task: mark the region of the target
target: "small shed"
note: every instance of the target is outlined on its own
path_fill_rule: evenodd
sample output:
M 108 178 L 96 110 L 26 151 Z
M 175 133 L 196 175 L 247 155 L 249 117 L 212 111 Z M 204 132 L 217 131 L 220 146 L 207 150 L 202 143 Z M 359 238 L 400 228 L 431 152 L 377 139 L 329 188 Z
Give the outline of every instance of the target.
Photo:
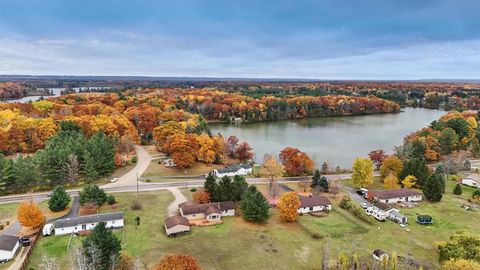
M 389 213 L 389 218 L 394 221 L 401 224 L 406 224 L 407 222 L 407 217 L 399 212 L 397 209 L 392 209 Z
M 422 225 L 424 225 L 433 224 L 433 218 L 431 216 L 427 215 L 417 215 L 416 222 Z
M 0 262 L 4 262 L 10 260 L 14 258 L 17 250 L 18 250 L 19 246 L 19 238 L 15 236 L 11 235 L 1 235 L 0 238 Z
M 372 253 L 374 259 L 378 261 L 383 261 L 385 257 L 387 261 L 389 257 L 387 253 L 380 249 L 377 249 L 373 251 L 373 255 Z
M 174 236 L 185 233 L 190 231 L 190 227 L 188 219 L 184 217 L 180 216 L 172 216 L 174 217 L 170 217 L 165 220 L 165 231 L 168 237 L 169 236 Z

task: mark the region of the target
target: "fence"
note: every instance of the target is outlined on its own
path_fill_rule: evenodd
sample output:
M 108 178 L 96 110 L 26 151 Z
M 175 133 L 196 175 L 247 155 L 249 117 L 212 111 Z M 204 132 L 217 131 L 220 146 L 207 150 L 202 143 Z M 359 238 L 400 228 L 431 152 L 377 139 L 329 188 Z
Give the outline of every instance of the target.
M 19 269 L 22 270 L 26 270 L 28 265 L 29 259 L 37 242 L 40 236 L 41 232 L 41 230 L 39 230 L 30 238 L 34 240 L 32 240 L 30 246 L 28 246 L 28 249 L 24 257 L 23 256 L 23 261 Z

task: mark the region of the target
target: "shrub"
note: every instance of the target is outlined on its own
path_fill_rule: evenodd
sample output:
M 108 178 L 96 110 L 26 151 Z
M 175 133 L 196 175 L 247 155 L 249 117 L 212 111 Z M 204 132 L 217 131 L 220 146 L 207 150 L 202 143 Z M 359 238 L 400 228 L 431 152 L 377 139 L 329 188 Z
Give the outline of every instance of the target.
M 142 210 L 143 208 L 143 206 L 140 201 L 136 200 L 133 200 L 131 203 L 131 210 L 137 211 L 138 210 Z
M 48 202 L 49 209 L 54 212 L 58 212 L 64 210 L 68 205 L 71 200 L 70 196 L 65 190 L 62 186 L 57 186 L 52 193 L 52 194 Z
M 138 160 L 138 157 L 137 156 L 133 156 L 131 159 L 131 163 L 136 164 Z
M 191 188 L 190 191 L 192 192 L 196 192 L 197 190 L 197 188 Z
M 4 229 L 4 225 L 2 224 L 0 224 L 0 230 L 3 230 Z
M 116 203 L 116 200 L 114 196 L 113 195 L 109 195 L 107 198 L 107 203 L 110 205 L 112 205 Z
M 365 222 L 369 224 L 373 224 L 375 220 L 374 219 L 374 218 L 366 214 L 365 210 L 362 208 L 354 204 L 353 203 L 350 198 L 344 198 L 340 203 L 340 207 L 350 212 L 358 218 Z
M 86 203 L 94 203 L 98 205 L 99 206 L 103 205 L 107 200 L 107 196 L 104 191 L 104 190 L 99 187 L 96 185 L 88 185 L 83 188 L 83 189 L 79 194 L 80 200 L 79 200 L 81 205 L 83 205 Z
M 340 206 L 342 209 L 349 210 L 351 209 L 353 205 L 350 198 L 343 198 L 341 202 L 340 201 Z
M 453 194 L 457 195 L 461 195 L 462 194 L 462 190 L 461 185 L 457 183 L 453 191 Z
M 6 222 L 7 227 L 9 224 L 10 226 L 10 221 L 8 219 Z

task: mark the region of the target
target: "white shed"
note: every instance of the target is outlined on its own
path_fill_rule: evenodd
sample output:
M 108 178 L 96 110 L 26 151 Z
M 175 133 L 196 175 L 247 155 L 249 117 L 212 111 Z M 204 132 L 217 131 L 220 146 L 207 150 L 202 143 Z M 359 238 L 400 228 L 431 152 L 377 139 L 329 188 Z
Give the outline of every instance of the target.
M 19 238 L 15 236 L 11 235 L 1 235 L 0 238 L 0 261 L 3 262 L 13 259 L 20 245 L 19 244 Z
M 107 228 L 120 228 L 124 226 L 124 212 L 112 212 L 114 213 L 109 213 L 90 215 L 73 218 L 61 219 L 57 220 L 53 223 L 55 232 L 55 235 L 62 235 L 74 233 L 80 233 L 78 232 L 93 230 L 96 225 L 100 222 L 105 222 Z

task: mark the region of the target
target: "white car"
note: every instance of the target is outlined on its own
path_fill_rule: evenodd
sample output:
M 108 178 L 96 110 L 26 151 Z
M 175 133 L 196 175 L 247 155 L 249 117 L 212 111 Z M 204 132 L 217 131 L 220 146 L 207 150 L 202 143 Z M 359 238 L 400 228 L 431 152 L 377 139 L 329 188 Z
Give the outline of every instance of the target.
M 113 183 L 118 181 L 120 179 L 117 177 L 115 177 L 111 179 L 110 182 Z
M 368 208 L 368 207 L 367 203 L 361 203 L 361 207 L 364 209 Z

